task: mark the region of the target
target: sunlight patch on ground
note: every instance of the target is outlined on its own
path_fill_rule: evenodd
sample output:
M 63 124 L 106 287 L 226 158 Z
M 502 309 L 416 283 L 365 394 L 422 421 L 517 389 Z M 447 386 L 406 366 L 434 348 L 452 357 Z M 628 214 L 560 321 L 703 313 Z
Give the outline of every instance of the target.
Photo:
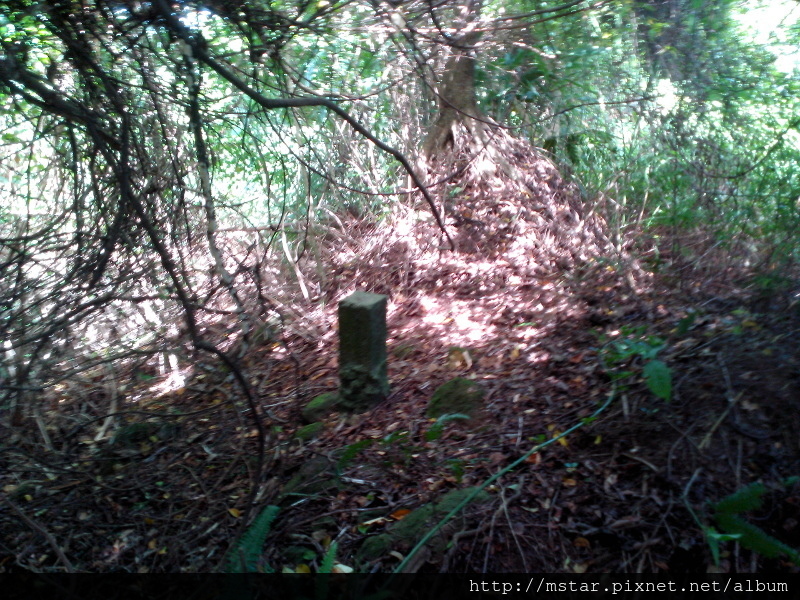
M 179 368 L 176 361 L 174 366 L 170 366 L 172 370 L 169 374 L 158 377 L 148 385 L 136 386 L 135 389 L 128 393 L 128 403 L 136 405 L 140 403 L 162 398 L 169 395 L 181 395 L 185 390 L 187 382 L 193 378 L 195 371 L 193 367 Z
M 180 390 L 184 389 L 187 379 L 191 378 L 193 371 L 192 369 L 185 369 L 183 370 L 177 370 L 172 372 L 161 382 L 151 388 L 155 398 L 157 398 L 172 393 L 176 393 Z
M 486 315 L 471 302 L 431 296 L 424 296 L 419 300 L 422 313 L 420 320 L 423 325 L 438 330 L 443 336 L 443 340 L 451 344 L 468 344 L 483 341 L 487 336 L 487 330 L 490 326 Z

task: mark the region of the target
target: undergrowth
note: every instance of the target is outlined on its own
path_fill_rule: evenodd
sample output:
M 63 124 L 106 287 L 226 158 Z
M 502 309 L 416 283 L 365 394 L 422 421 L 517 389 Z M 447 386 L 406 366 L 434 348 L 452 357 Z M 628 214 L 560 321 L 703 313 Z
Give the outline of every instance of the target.
M 743 546 L 767 558 L 775 558 L 783 555 L 796 565 L 800 565 L 800 552 L 790 547 L 747 520 L 741 513 L 760 509 L 763 504 L 763 497 L 768 491 L 765 485 L 759 481 L 746 486 L 724 498 L 714 506 L 714 518 L 718 526 L 727 534 L 728 538 L 736 540 Z M 707 537 L 716 561 L 718 557 L 717 536 L 712 535 Z M 784 486 L 788 487 L 799 481 L 800 477 L 792 477 L 784 481 Z

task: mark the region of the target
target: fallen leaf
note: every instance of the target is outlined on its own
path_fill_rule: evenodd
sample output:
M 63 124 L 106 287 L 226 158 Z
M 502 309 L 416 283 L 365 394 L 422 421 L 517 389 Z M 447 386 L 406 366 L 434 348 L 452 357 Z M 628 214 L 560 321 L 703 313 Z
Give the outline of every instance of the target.
M 228 510 L 229 514 L 235 518 L 239 518 L 241 515 L 241 511 L 235 508 L 229 508 Z
M 353 573 L 354 569 L 351 567 L 343 564 L 337 563 L 332 567 L 332 573 Z
M 582 548 L 590 548 L 591 544 L 587 538 L 583 537 L 579 537 L 575 539 L 573 543 L 574 543 L 575 547 Z
M 494 465 L 498 464 L 504 461 L 506 457 L 504 453 L 498 452 L 492 452 L 489 456 L 489 461 Z
M 406 516 L 411 513 L 411 510 L 403 508 L 396 510 L 389 515 L 392 519 L 398 520 L 402 520 Z
M 331 538 L 327 531 L 321 529 L 312 532 L 311 537 L 316 541 L 321 544 L 323 548 L 327 548 L 331 542 Z
M 623 529 L 637 525 L 641 521 L 641 517 L 637 515 L 630 515 L 615 521 L 608 526 L 611 529 Z
M 388 519 L 385 517 L 380 517 L 372 519 L 363 522 L 359 525 L 362 527 L 369 527 L 376 524 L 381 524 L 387 522 Z
M 428 489 L 431 491 L 435 491 L 442 487 L 445 483 L 443 480 L 437 480 L 428 484 Z

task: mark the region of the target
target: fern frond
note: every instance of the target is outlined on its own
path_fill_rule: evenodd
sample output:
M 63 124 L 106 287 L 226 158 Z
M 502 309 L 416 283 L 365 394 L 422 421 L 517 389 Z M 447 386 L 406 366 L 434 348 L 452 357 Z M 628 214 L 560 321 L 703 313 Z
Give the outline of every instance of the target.
M 739 515 L 723 514 L 717 514 L 716 519 L 721 529 L 730 534 L 739 535 L 738 542 L 743 546 L 768 558 L 774 558 L 783 554 L 796 564 L 800 564 L 800 553 L 767 533 L 758 527 L 748 522 Z
M 736 514 L 751 510 L 756 510 L 760 508 L 762 504 L 762 497 L 767 491 L 763 483 L 755 482 L 731 494 L 716 504 L 715 509 L 716 513 L 721 514 Z
M 318 571 L 319 573 L 328 574 L 332 573 L 335 564 L 335 560 L 337 548 L 337 543 L 332 541 L 329 547 L 324 556 Z
M 722 530 L 729 534 L 738 535 L 738 541 L 743 546 L 768 558 L 774 558 L 781 555 L 785 555 L 793 562 L 800 565 L 800 552 L 790 547 L 744 519 L 740 514 L 746 511 L 759 509 L 762 505 L 764 495 L 768 489 L 761 483 L 757 482 L 744 487 L 726 497 L 715 505 L 715 520 Z M 796 478 L 790 478 L 784 483 L 788 486 L 795 482 Z
M 225 571 L 229 573 L 242 573 L 255 572 L 256 564 L 266 537 L 270 532 L 272 523 L 280 510 L 278 506 L 270 505 L 266 506 L 231 550 L 227 559 Z M 270 568 L 267 572 L 271 572 Z

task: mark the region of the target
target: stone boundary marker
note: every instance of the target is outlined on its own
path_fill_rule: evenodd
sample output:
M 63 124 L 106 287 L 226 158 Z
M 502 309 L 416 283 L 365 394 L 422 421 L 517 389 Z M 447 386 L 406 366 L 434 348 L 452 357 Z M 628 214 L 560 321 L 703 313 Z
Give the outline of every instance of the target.
M 389 392 L 389 385 L 387 376 L 386 323 L 387 296 L 357 290 L 339 303 L 338 311 L 339 329 L 339 343 L 340 402 L 342 407 L 352 411 L 361 411 L 366 410 L 386 398 Z

